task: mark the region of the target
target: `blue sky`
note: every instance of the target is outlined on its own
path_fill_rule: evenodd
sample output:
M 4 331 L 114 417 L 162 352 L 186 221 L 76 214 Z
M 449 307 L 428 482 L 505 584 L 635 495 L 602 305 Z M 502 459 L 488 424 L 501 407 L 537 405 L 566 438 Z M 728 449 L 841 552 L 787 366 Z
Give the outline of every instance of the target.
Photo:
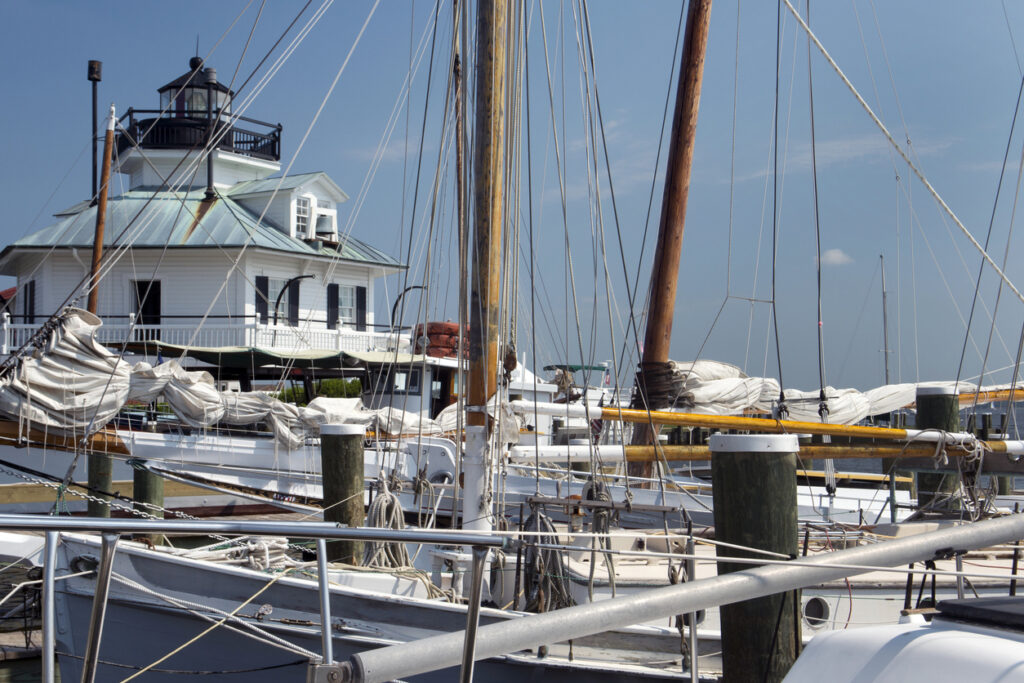
M 600 213 L 593 193 L 572 4 L 543 3 L 553 96 L 549 101 L 538 3 L 528 3 L 534 250 L 538 282 L 536 332 L 530 325 L 526 204 L 522 206 L 518 347 L 529 355 L 535 337 L 539 364 L 571 360 L 605 361 L 633 342 L 626 335 L 626 278 L 646 285 L 660 205 L 662 177 L 655 162 L 680 10 L 678 3 L 592 1 L 588 5 L 597 63 L 596 76 L 624 252 L 620 254 L 603 151 L 599 150 Z M 816 50 L 811 54 L 821 240 L 823 321 L 827 383 L 866 388 L 882 383 L 879 253 L 886 255 L 892 380 L 949 379 L 956 374 L 979 258 L 891 148 Z M 0 243 L 48 225 L 52 213 L 86 197 L 90 185 L 88 59 L 104 61 L 100 103 L 155 108 L 156 88 L 184 72 L 197 43 L 223 81 L 254 68 L 303 3 L 268 2 L 242 55 L 261 3 L 233 0 L 133 4 L 11 0 L 0 5 L 0 45 L 5 67 L 3 199 Z M 985 239 L 1022 74 L 1013 41 L 1024 50 L 1024 9 L 1014 3 L 872 2 L 811 2 L 811 27 L 902 145 L 909 145 L 926 176 L 979 241 Z M 704 357 L 738 363 L 750 373 L 778 376 L 767 306 L 732 297 L 770 299 L 772 203 L 772 113 L 775 101 L 776 7 L 767 3 L 718 1 L 713 12 L 673 334 L 673 359 Z M 294 172 L 326 170 L 353 199 L 339 208 L 340 223 L 348 223 L 408 71 L 411 47 L 426 41 L 406 115 L 404 108 L 352 226 L 353 234 L 404 260 L 411 222 L 427 85 L 433 2 L 382 2 L 292 167 Z M 805 389 L 818 387 L 815 244 L 807 41 L 784 8 L 779 99 L 777 304 L 785 385 Z M 290 160 L 371 9 L 372 2 L 334 2 L 246 113 L 258 119 L 284 123 L 284 163 Z M 451 161 L 447 159 L 432 234 L 428 229 L 433 169 L 437 166 L 452 6 L 443 4 L 435 54 L 413 234 L 410 283 L 422 282 L 428 233 L 432 263 L 428 318 L 454 317 Z M 1005 368 L 1014 358 L 1024 307 L 1004 290 L 987 368 Z M 1017 133 L 996 212 L 990 254 L 1001 263 L 1010 229 L 1023 138 Z M 980 372 L 991 318 L 979 307 L 963 376 Z M 566 216 L 563 220 L 552 139 L 553 127 L 565 152 Z M 594 256 L 603 224 L 614 309 L 609 323 L 603 255 Z M 402 283 L 392 279 L 378 295 L 377 314 L 383 318 Z M 1018 240 L 1010 244 L 1007 274 L 1024 283 Z M 987 272 L 981 291 L 989 311 L 995 304 L 997 281 Z M 654 198 L 643 262 L 640 248 L 653 181 Z M 575 279 L 575 307 L 568 278 L 567 240 Z

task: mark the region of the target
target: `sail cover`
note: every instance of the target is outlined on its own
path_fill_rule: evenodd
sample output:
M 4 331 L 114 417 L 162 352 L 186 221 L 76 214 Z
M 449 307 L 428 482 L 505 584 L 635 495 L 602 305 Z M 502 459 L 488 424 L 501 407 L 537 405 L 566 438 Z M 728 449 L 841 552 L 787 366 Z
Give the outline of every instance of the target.
M 675 410 L 704 414 L 733 415 L 748 412 L 771 413 L 780 396 L 780 384 L 773 378 L 749 377 L 736 366 L 713 360 L 700 360 L 687 362 L 670 361 Z M 884 385 L 865 391 L 849 388 L 824 387 L 828 422 L 835 424 L 855 424 L 873 415 L 881 415 L 914 404 L 918 387 L 941 387 L 959 393 L 1006 390 L 1010 385 L 998 385 L 982 387 L 966 382 L 935 381 Z M 822 420 L 820 410 L 820 391 L 787 389 L 784 393 L 788 418 L 797 421 L 817 422 Z M 989 402 L 983 398 L 978 403 Z
M 174 359 L 155 366 L 142 362 L 131 366 L 95 340 L 95 332 L 103 323 L 97 316 L 79 309 L 69 309 L 57 321 L 43 349 L 32 356 L 21 358 L 12 372 L 0 379 L 0 416 L 57 434 L 80 437 L 96 432 L 112 420 L 127 401 L 151 402 L 162 396 L 179 419 L 193 428 L 205 428 L 219 423 L 239 425 L 266 422 L 280 443 L 290 450 L 302 446 L 307 437 L 318 435 L 320 425 L 327 423 L 360 424 L 377 433 L 396 434 L 407 433 L 438 434 L 441 430 L 436 423 L 409 412 L 391 408 L 367 410 L 358 399 L 317 398 L 304 408 L 286 403 L 265 392 L 220 392 L 210 372 L 186 370 Z
M 97 431 L 113 418 L 127 399 L 130 387 L 131 367 L 96 341 L 92 332 L 102 324 L 98 317 L 85 311 L 74 309 L 56 322 L 43 349 L 28 357 L 22 358 L 12 371 L 0 379 L 0 414 L 12 420 L 44 426 L 49 430 L 66 436 L 85 435 Z

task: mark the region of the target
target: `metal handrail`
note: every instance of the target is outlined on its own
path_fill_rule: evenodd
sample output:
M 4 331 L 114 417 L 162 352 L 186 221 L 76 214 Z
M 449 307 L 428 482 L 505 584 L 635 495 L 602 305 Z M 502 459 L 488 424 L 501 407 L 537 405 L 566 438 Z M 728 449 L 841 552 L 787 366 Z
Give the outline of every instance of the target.
M 102 533 L 102 551 L 92 609 L 82 679 L 83 683 L 92 683 L 96 673 L 114 555 L 120 533 L 130 533 L 279 535 L 317 539 L 319 577 L 318 582 L 321 612 L 322 665 L 342 671 L 333 661 L 328 575 L 326 569 L 326 539 L 364 540 L 472 546 L 474 558 L 471 579 L 475 588 L 467 612 L 467 624 L 463 650 L 470 663 L 468 670 L 470 677 L 480 607 L 479 597 L 487 548 L 507 547 L 511 539 L 488 535 L 408 529 L 386 529 L 362 527 L 342 527 L 331 523 L 309 522 L 219 521 L 199 520 L 146 520 L 90 518 L 44 517 L 29 515 L 0 515 L 0 529 L 46 531 L 44 579 L 44 658 L 49 656 L 50 666 L 44 661 L 43 680 L 52 683 L 54 676 L 53 666 L 55 609 L 53 604 L 57 531 L 98 531 Z
M 360 540 L 505 548 L 511 541 L 503 537 L 474 533 L 412 529 L 385 529 L 370 527 L 341 527 L 333 523 L 321 522 L 218 520 L 169 520 L 48 517 L 20 514 L 0 515 L 0 530 L 14 530 L 104 532 L 131 534 L 226 534 L 288 536 L 303 538 L 337 540 Z

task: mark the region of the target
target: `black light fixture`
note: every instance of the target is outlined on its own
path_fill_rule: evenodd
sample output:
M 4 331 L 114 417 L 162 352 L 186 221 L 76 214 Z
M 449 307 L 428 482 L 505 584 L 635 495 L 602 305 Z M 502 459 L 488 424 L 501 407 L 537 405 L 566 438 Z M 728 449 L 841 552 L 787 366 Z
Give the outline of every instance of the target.
M 98 125 L 97 100 L 97 85 L 102 79 L 102 62 L 98 60 L 88 60 L 88 67 L 87 76 L 92 85 L 92 130 L 91 134 L 92 146 L 92 191 L 91 196 L 95 202 L 98 188 L 97 169 L 97 137 L 96 133 Z
M 303 279 L 314 278 L 315 274 L 306 274 L 293 277 L 286 281 L 279 292 L 275 302 L 274 313 L 274 325 L 278 325 L 278 315 L 281 299 L 285 292 L 288 291 L 292 283 Z

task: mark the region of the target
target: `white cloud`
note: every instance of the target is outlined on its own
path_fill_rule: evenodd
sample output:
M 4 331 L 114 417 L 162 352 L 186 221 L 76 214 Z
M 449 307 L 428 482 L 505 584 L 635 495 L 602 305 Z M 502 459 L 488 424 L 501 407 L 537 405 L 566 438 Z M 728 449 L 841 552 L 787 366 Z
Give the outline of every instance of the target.
M 840 249 L 836 248 L 826 250 L 822 255 L 821 259 L 822 265 L 831 266 L 836 266 L 848 264 L 853 262 L 853 259 Z

